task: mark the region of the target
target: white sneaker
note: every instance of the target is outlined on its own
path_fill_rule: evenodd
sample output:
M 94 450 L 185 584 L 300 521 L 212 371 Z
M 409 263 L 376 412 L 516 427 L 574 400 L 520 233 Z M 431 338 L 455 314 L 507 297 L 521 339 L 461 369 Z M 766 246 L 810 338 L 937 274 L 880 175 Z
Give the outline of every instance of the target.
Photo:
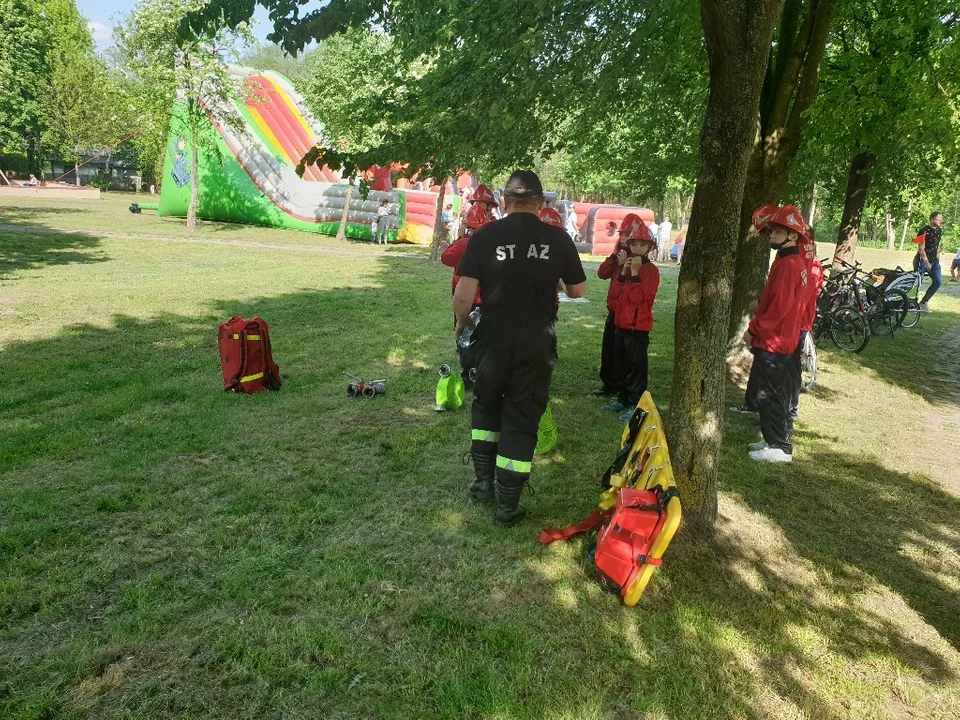
M 761 440 L 760 441 L 754 442 L 748 444 L 748 448 L 752 451 L 757 451 L 767 449 L 769 446 L 765 441 Z
M 785 452 L 779 448 L 773 448 L 767 447 L 767 448 L 750 452 L 749 456 L 753 461 L 768 462 L 787 463 L 792 462 L 792 455 Z
M 757 414 L 757 410 L 752 409 L 745 405 L 739 405 L 730 407 L 730 411 L 742 414 Z
M 920 303 L 918 306 L 919 311 L 925 313 L 931 313 L 932 311 L 929 307 L 927 303 Z

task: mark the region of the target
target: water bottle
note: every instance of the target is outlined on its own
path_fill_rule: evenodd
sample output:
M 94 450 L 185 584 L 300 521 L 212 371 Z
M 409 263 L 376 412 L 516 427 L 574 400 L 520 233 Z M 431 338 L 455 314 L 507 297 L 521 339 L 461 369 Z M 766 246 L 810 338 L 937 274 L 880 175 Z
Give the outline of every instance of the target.
M 474 332 L 474 328 L 466 327 L 462 333 L 458 341 L 458 346 L 463 349 L 468 348 L 472 343 L 472 336 Z M 475 308 L 469 315 L 476 326 L 480 320 L 480 308 Z

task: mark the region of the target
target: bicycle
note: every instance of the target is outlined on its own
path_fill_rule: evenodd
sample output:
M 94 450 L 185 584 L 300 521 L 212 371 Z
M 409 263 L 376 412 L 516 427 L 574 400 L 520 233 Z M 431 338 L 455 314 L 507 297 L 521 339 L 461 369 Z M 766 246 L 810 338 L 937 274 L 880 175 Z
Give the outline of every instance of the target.
M 805 334 L 803 346 L 801 350 L 801 392 L 810 392 L 815 385 L 817 377 L 817 354 L 816 347 L 812 332 Z
M 866 347 L 870 339 L 870 328 L 868 322 L 858 308 L 844 302 L 845 296 L 845 289 L 837 277 L 825 283 L 818 298 L 814 323 L 811 334 L 814 344 L 828 334 L 836 347 L 842 350 L 859 353 Z M 823 264 L 829 264 L 828 259 Z
M 885 287 L 883 276 L 866 274 L 858 261 L 853 266 L 840 258 L 834 258 L 834 262 L 843 266 L 845 270 L 839 271 L 839 283 L 845 290 L 845 298 L 852 304 L 859 308 L 867 319 L 872 335 L 891 336 L 902 326 L 907 314 L 909 303 L 907 296 L 902 290 Z
M 880 268 L 873 271 L 875 275 L 883 276 L 887 288 L 899 290 L 905 293 L 908 301 L 907 311 L 901 327 L 910 328 L 914 327 L 919 323 L 921 312 L 919 308 L 919 300 L 923 286 L 923 279 L 927 274 L 915 269 L 911 271 L 904 270 L 900 265 L 893 270 Z

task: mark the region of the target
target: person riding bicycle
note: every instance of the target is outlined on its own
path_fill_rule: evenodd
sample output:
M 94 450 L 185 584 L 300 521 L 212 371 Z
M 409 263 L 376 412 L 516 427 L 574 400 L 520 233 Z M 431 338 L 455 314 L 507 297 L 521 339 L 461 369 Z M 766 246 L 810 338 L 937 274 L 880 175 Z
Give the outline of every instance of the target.
M 767 230 L 771 249 L 776 250 L 778 256 L 772 267 L 759 300 L 756 313 L 743 337 L 751 347 L 757 379 L 756 399 L 763 441 L 751 444 L 750 458 L 756 461 L 773 462 L 792 462 L 792 448 L 789 438 L 789 399 L 785 379 L 788 365 L 797 347 L 801 329 L 802 311 L 808 298 L 806 264 L 797 245 L 801 238 L 806 239 L 807 227 L 798 208 L 786 204 L 758 228 L 760 232 Z

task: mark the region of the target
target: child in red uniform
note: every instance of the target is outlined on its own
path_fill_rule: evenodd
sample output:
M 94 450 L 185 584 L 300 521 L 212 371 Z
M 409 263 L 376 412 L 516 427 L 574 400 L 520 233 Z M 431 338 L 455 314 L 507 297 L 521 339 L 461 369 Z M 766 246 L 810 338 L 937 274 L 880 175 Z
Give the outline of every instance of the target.
M 620 419 L 626 421 L 630 419 L 637 403 L 647 388 L 649 334 L 653 326 L 652 308 L 659 287 L 660 273 L 647 255 L 657 246 L 644 222 L 639 218 L 628 226 L 628 246 L 631 257 L 624 261 L 617 281 L 621 287 L 615 308 L 615 353 L 618 391 L 617 402 L 622 408 Z
M 791 424 L 797 419 L 799 411 L 799 399 L 802 383 L 802 352 L 807 336 L 812 330 L 812 326 L 816 315 L 817 301 L 824 282 L 824 270 L 818 256 L 814 228 L 807 226 L 806 236 L 800 238 L 798 246 L 805 264 L 806 278 L 806 292 L 801 313 L 801 330 L 798 344 L 788 368 L 788 389 L 790 393 L 789 418 Z
M 479 203 L 473 205 L 467 213 L 465 218 L 466 234 L 444 250 L 441 256 L 441 263 L 453 268 L 452 284 L 452 292 L 455 293 L 460 277 L 458 273 L 460 263 L 466 250 L 472 233 L 489 222 L 488 215 L 488 209 L 483 205 Z M 473 386 L 473 380 L 471 376 L 471 370 L 478 366 L 475 349 L 472 345 L 466 348 L 458 348 L 462 369 L 462 375 L 466 389 L 470 390 Z M 473 302 L 473 308 L 480 307 L 482 300 L 479 286 Z
M 770 245 L 778 254 L 759 300 L 757 311 L 744 336 L 753 353 L 757 390 L 756 399 L 763 441 L 751 444 L 750 458 L 757 461 L 776 462 L 792 462 L 792 446 L 789 440 L 789 410 L 790 400 L 786 379 L 789 364 L 797 347 L 805 302 L 808 296 L 806 263 L 797 246 L 798 239 L 805 238 L 806 226 L 797 207 L 788 205 L 779 209 L 759 230 L 768 230 Z
M 626 228 L 635 227 L 636 220 L 642 222 L 638 215 L 630 213 L 623 219 L 618 244 L 615 250 L 598 268 L 598 278 L 610 281 L 606 302 L 608 314 L 605 324 L 602 338 L 600 372 L 602 387 L 593 394 L 600 396 L 616 395 L 617 391 L 617 381 L 615 359 L 615 312 L 616 302 L 624 282 L 619 280 L 620 270 L 629 256 L 629 252 L 627 240 L 629 232 Z M 603 409 L 618 409 L 622 413 L 626 408 L 613 408 L 615 403 Z

